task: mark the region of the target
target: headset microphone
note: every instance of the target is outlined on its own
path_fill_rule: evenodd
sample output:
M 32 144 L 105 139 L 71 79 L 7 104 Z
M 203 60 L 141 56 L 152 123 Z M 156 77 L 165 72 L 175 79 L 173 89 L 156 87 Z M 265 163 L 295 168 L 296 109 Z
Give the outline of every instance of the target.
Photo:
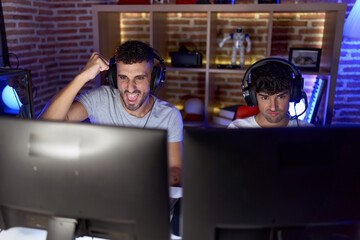
M 302 96 L 302 100 L 303 98 L 305 103 L 305 107 L 304 111 L 299 114 L 300 115 L 295 114 L 295 116 L 291 116 L 290 119 L 293 120 L 298 119 L 298 117 L 299 117 L 306 112 L 306 111 L 308 107 L 308 103 L 307 96 L 305 92 L 303 92 Z M 296 114 L 296 102 L 294 105 L 295 112 Z

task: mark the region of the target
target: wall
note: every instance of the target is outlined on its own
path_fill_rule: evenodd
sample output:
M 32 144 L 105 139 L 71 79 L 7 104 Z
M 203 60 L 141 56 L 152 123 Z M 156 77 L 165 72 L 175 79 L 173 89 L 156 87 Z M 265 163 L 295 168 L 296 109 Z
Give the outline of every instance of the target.
M 103 4 L 105 1 L 95 0 L 85 0 L 59 1 L 53 0 L 49 1 L 43 0 L 2 0 L 2 4 L 3 8 L 10 59 L 12 67 L 26 68 L 31 70 L 34 90 L 34 100 L 36 115 L 38 115 L 49 99 L 75 76 L 82 68 L 86 63 L 88 58 L 93 51 L 93 44 L 91 4 Z M 94 84 L 89 82 L 84 89 L 90 89 Z
M 15 53 L 19 59 L 19 68 L 29 68 L 32 72 L 33 83 L 36 89 L 35 103 L 36 109 L 36 115 L 40 113 L 46 102 L 78 73 L 85 64 L 93 49 L 93 45 L 91 5 L 116 2 L 116 0 L 107 1 L 95 0 L 53 0 L 49 1 L 41 0 L 2 0 L 9 49 L 12 66 L 17 66 Z M 360 123 L 360 62 L 359 41 L 344 40 L 342 45 L 338 81 L 335 100 L 333 124 L 347 124 Z M 184 100 L 184 96 L 191 94 L 202 96 L 204 92 L 203 75 L 173 73 L 168 75 L 168 80 L 180 80 L 170 82 L 162 92 L 162 96 L 175 104 Z M 174 51 L 182 43 L 186 43 L 186 39 L 191 39 L 194 47 L 201 51 L 204 47 L 204 21 L 201 17 L 193 22 L 194 28 L 181 30 L 183 34 L 178 34 L 178 26 L 172 26 L 173 33 L 169 33 L 169 43 Z M 216 78 L 216 83 L 218 87 L 216 102 L 220 105 L 241 99 L 241 92 L 232 89 L 238 89 L 239 79 L 230 75 L 224 78 Z M 259 32 L 253 38 L 253 50 L 252 57 L 246 61 L 253 61 L 264 47 L 262 41 L 261 30 L 263 22 L 261 16 L 252 16 L 255 20 L 250 23 L 256 25 Z M 132 27 L 130 22 L 126 23 L 128 17 L 124 15 L 125 26 L 128 25 L 127 32 L 123 40 L 130 38 L 147 39 L 149 28 L 140 28 L 137 21 L 137 28 Z M 285 37 L 291 37 L 291 41 L 296 45 L 296 34 L 290 32 L 293 28 L 278 26 L 276 35 L 280 36 L 286 32 Z M 301 32 L 302 36 L 306 36 L 316 47 L 320 30 L 313 31 Z M 325 2 L 348 2 L 348 14 L 355 0 L 328 0 Z M 222 39 L 222 34 L 232 31 L 235 25 L 230 21 L 229 28 L 223 29 L 217 38 Z M 282 43 L 281 38 L 279 38 L 278 47 L 271 50 L 281 55 Z M 304 21 L 320 22 L 321 31 L 321 16 L 317 18 L 310 17 Z M 181 21 L 190 21 L 192 16 L 181 16 Z M 95 84 L 92 82 L 87 84 L 84 90 L 92 88 Z M 174 14 L 174 22 L 179 24 L 178 15 Z M 229 50 L 225 48 L 221 50 L 226 56 Z M 309 0 L 299 0 L 298 2 L 312 2 Z M 289 0 L 283 0 L 283 2 L 292 2 Z M 229 21 L 225 16 L 224 21 Z M 230 19 L 234 16 L 226 16 Z M 290 22 L 292 16 L 288 16 Z M 241 21 L 242 25 L 247 21 Z
M 339 65 L 337 85 L 335 97 L 334 108 L 334 115 L 333 119 L 332 124 L 360 124 L 360 39 L 355 40 L 347 39 L 343 39 L 341 50 L 340 61 Z M 353 0 L 348 2 L 348 7 L 347 16 L 350 11 L 355 1 Z

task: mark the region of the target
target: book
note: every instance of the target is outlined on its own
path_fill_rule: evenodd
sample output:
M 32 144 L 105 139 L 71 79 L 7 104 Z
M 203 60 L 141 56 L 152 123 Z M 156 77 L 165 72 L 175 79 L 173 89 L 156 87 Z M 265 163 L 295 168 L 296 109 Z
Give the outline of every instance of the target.
M 233 120 L 236 112 L 239 106 L 243 106 L 240 104 L 236 104 L 238 105 L 234 105 L 222 108 L 219 111 L 219 116 L 225 118 L 232 120 Z
M 213 118 L 212 119 L 214 124 L 220 125 L 226 127 L 232 122 L 232 119 L 224 118 L 226 117 L 217 116 L 213 116 Z

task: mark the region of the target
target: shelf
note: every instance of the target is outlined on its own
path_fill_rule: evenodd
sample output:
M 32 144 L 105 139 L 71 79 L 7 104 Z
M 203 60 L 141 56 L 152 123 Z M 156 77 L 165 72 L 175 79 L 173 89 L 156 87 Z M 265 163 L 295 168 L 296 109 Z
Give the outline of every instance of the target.
M 190 68 L 174 67 L 166 67 L 166 70 L 169 71 L 174 71 L 189 72 L 201 72 L 205 73 L 207 70 L 204 68 Z
M 115 4 L 105 5 L 93 5 L 93 11 L 100 12 L 117 12 L 115 13 L 124 12 L 318 12 L 333 11 L 337 12 L 346 9 L 346 3 L 341 4 L 337 3 L 303 3 L 301 4 L 237 4 L 233 5 L 229 4 L 213 4 L 207 5 L 197 4 L 193 5 L 185 4 L 172 4 L 150 5 L 136 5 L 138 4 L 130 5 Z
M 202 4 L 186 5 L 167 4 L 159 5 L 93 5 L 94 40 L 95 50 L 108 57 L 112 56 L 116 47 L 126 40 L 134 39 L 146 42 L 156 49 L 164 59 L 167 67 L 167 79 L 159 97 L 177 106 L 182 106 L 186 98 L 190 95 L 202 98 L 206 108 L 205 124 L 210 124 L 216 108 L 224 107 L 231 104 L 245 104 L 240 87 L 243 75 L 248 67 L 255 62 L 266 57 L 281 57 L 287 59 L 290 47 L 322 48 L 322 53 L 319 72 L 301 72 L 305 76 L 321 76 L 327 83 L 326 90 L 318 116 L 323 125 L 327 125 L 331 123 L 342 36 L 346 7 L 345 3 L 309 3 L 305 4 L 214 4 L 206 5 Z M 245 54 L 245 69 L 218 69 L 216 64 L 230 64 L 232 42 L 226 42 L 221 49 L 218 44 L 224 37 L 233 32 L 235 28 L 241 26 L 251 39 L 251 51 Z M 202 55 L 202 68 L 180 68 L 171 66 L 169 53 L 177 50 L 182 44 L 192 51 L 199 51 Z

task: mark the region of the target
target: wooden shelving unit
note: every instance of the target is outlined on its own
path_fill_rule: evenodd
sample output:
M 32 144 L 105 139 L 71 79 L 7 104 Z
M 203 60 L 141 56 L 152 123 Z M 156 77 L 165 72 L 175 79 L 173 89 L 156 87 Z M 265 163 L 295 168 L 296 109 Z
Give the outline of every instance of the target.
M 265 49 L 262 54 L 254 55 L 251 62 L 247 61 L 248 65 L 261 58 L 272 56 L 273 34 L 273 27 L 275 20 L 279 20 L 285 13 L 322 13 L 324 22 L 321 44 L 322 54 L 319 72 L 303 72 L 302 75 L 312 75 L 320 77 L 326 81 L 326 87 L 318 115 L 323 125 L 330 125 L 332 117 L 340 51 L 346 4 L 336 3 L 327 4 L 323 3 L 315 4 L 245 4 L 229 5 L 225 4 L 211 5 L 178 5 L 174 4 L 162 5 L 94 5 L 92 9 L 93 13 L 94 45 L 96 50 L 108 57 L 113 55 L 115 47 L 122 42 L 122 31 L 121 16 L 125 13 L 141 13 L 143 17 L 142 24 L 149 27 L 148 33 L 143 33 L 152 47 L 158 50 L 165 60 L 169 62 L 169 48 L 167 42 L 169 27 L 169 13 L 191 13 L 204 15 L 206 28 L 201 30 L 206 37 L 206 45 L 203 54 L 203 68 L 178 68 L 167 66 L 167 73 L 178 72 L 195 73 L 204 79 L 204 93 L 203 97 L 206 110 L 205 125 L 211 124 L 213 115 L 216 95 L 214 88 L 216 77 L 228 74 L 237 74 L 241 78 L 246 70 L 217 69 L 216 65 L 219 52 L 217 30 L 221 24 L 220 15 L 224 14 L 253 13 L 261 15 L 266 24 L 267 31 L 266 36 L 262 41 Z

